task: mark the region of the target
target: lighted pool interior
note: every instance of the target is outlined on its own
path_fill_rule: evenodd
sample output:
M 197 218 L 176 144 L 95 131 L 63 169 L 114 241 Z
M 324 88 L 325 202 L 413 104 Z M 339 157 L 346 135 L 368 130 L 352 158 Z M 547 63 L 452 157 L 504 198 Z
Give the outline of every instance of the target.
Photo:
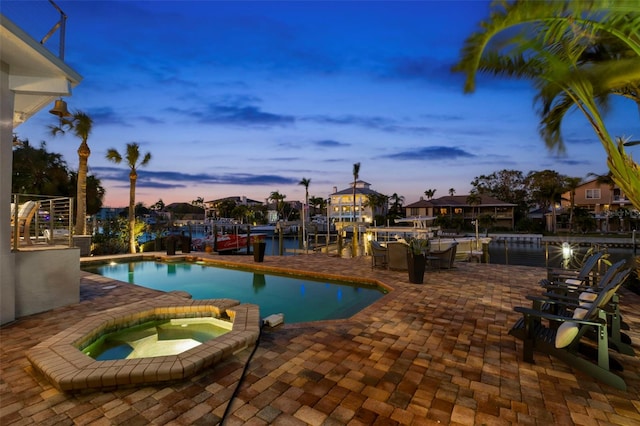
M 348 318 L 376 301 L 386 294 L 387 290 L 379 286 L 332 280 L 317 279 L 313 277 L 290 276 L 216 266 L 200 262 L 164 262 L 149 260 L 131 262 L 92 264 L 86 264 L 81 267 L 85 271 L 101 275 L 117 280 L 167 292 L 178 290 L 190 293 L 194 299 L 213 299 L 222 298 L 238 300 L 243 303 L 251 303 L 259 305 L 262 318 L 277 313 L 283 313 L 285 323 L 289 323 Z
M 230 322 L 211 317 L 201 317 L 197 318 L 183 318 L 148 321 L 144 323 L 102 335 L 81 351 L 87 355 L 99 361 L 122 359 L 130 359 L 174 355 L 184 352 L 230 331 L 233 326 Z

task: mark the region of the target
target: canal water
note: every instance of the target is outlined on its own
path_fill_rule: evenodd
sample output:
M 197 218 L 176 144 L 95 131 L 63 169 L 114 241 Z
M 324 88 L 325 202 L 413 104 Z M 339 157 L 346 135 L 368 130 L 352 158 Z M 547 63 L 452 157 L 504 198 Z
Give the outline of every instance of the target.
M 502 264 L 547 267 L 562 267 L 564 262 L 568 267 L 579 267 L 589 250 L 606 250 L 609 260 L 613 262 L 623 259 L 631 262 L 635 256 L 632 248 L 609 247 L 602 245 L 595 245 L 591 247 L 581 246 L 571 246 L 571 256 L 567 263 L 564 259 L 561 245 L 550 243 L 532 243 L 524 242 L 492 241 L 489 245 L 489 264 Z M 298 239 L 289 237 L 283 239 L 284 255 L 295 255 L 294 249 L 300 249 L 300 243 Z M 278 237 L 267 236 L 266 256 L 279 255 Z
M 580 266 L 585 256 L 590 251 L 605 251 L 608 255 L 608 259 L 613 262 L 625 259 L 630 263 L 634 257 L 634 252 L 632 248 L 607 247 L 595 245 L 591 247 L 579 246 L 569 246 L 571 251 L 569 258 L 565 258 L 566 254 L 560 245 L 548 243 L 542 243 L 538 244 L 499 242 L 491 242 L 489 245 L 489 263 L 500 264 L 551 267 L 561 267 L 566 263 L 568 267 L 576 268 Z

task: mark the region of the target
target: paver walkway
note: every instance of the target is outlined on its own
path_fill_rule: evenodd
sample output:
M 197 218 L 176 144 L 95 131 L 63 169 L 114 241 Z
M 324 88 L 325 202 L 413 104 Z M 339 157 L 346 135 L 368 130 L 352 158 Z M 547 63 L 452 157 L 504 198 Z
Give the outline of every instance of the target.
M 536 282 L 546 274 L 543 268 L 459 263 L 454 270 L 426 273 L 424 285 L 409 284 L 406 273 L 371 269 L 369 258 L 341 259 L 316 254 L 291 257 L 266 257 L 264 266 L 376 278 L 395 290 L 348 320 L 293 324 L 265 330 L 227 419 L 225 425 L 391 425 L 398 424 L 507 425 L 511 424 L 552 425 L 640 425 L 640 358 L 617 355 L 625 366 L 624 377 L 629 390 L 621 391 L 603 384 L 556 359 L 536 352 L 534 365 L 522 362 L 522 344 L 507 333 L 519 316 L 512 307 L 529 305 L 524 296 L 540 291 Z M 83 273 L 80 304 L 27 317 L 0 328 L 0 424 L 78 425 L 142 424 L 211 425 L 219 423 L 251 351 L 246 350 L 191 379 L 167 385 L 65 394 L 54 388 L 33 369 L 24 356 L 25 351 L 43 339 L 96 312 L 160 294 L 150 290 Z M 640 354 L 640 296 L 622 290 L 622 311 L 636 349 Z M 252 258 L 241 255 L 218 258 L 253 264 Z

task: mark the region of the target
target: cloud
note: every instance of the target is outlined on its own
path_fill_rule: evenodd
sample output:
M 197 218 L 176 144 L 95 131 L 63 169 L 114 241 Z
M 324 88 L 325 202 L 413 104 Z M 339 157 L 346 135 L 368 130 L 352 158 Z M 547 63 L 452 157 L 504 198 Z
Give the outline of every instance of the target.
M 126 122 L 122 116 L 118 114 L 110 107 L 101 107 L 97 108 L 90 108 L 86 113 L 92 118 L 93 122 L 102 125 L 118 125 L 128 127 L 133 127 L 128 123 Z
M 474 158 L 476 156 L 458 148 L 441 146 L 435 146 L 431 147 L 424 147 L 416 150 L 402 151 L 397 153 L 384 156 L 386 158 L 400 160 L 442 160 L 464 158 Z
M 351 144 L 337 141 L 333 140 L 319 140 L 312 143 L 320 147 L 327 148 L 346 147 L 351 146 Z
M 198 184 L 211 184 L 244 185 L 256 186 L 265 185 L 290 185 L 299 183 L 299 178 L 292 178 L 271 174 L 255 174 L 245 173 L 217 174 L 198 173 L 194 174 L 169 171 L 156 171 L 141 169 L 138 172 L 137 188 L 180 188 Z M 121 181 L 122 185 L 117 186 L 129 188 L 129 172 L 128 168 L 105 167 L 93 167 L 90 171 L 100 179 L 106 181 Z
M 205 113 L 201 115 L 198 121 L 202 123 L 219 123 L 240 125 L 261 126 L 285 126 L 295 123 L 295 117 L 288 115 L 275 114 L 263 111 L 258 106 L 213 105 L 209 105 L 208 109 Z
M 386 132 L 395 133 L 427 134 L 433 132 L 432 128 L 424 126 L 413 126 L 405 125 L 393 119 L 377 116 L 368 116 L 346 115 L 337 116 L 323 115 L 317 115 L 313 116 L 308 116 L 300 119 L 325 124 L 352 126 L 357 126 Z
M 257 104 L 261 100 L 255 96 L 235 95 L 223 95 L 220 100 L 209 103 L 201 107 L 198 106 L 188 109 L 173 107 L 165 108 L 169 112 L 195 118 L 198 123 L 207 124 L 222 124 L 257 127 L 286 126 L 294 124 L 296 120 L 294 116 L 263 111 Z

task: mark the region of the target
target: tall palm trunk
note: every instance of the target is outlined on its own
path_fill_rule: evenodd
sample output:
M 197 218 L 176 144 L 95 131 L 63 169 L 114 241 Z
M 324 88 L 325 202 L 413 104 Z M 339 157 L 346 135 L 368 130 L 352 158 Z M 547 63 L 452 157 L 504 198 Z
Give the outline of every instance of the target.
M 135 170 L 131 170 L 129 175 L 130 181 L 129 208 L 128 216 L 129 238 L 129 247 L 130 253 L 136 253 L 135 226 L 135 190 L 137 178 L 137 173 Z
M 85 138 L 83 140 L 77 152 L 79 157 L 79 164 L 77 180 L 76 208 L 75 235 L 86 235 L 86 205 L 88 162 L 88 158 L 90 155 L 90 149 Z
M 353 166 L 353 175 L 354 179 L 353 186 L 353 210 L 352 208 L 353 216 L 353 238 L 352 251 L 353 257 L 357 257 L 358 253 L 358 244 L 359 246 L 358 237 L 358 233 L 359 231 L 357 223 L 356 206 L 356 186 L 359 175 L 360 163 L 355 163 Z

